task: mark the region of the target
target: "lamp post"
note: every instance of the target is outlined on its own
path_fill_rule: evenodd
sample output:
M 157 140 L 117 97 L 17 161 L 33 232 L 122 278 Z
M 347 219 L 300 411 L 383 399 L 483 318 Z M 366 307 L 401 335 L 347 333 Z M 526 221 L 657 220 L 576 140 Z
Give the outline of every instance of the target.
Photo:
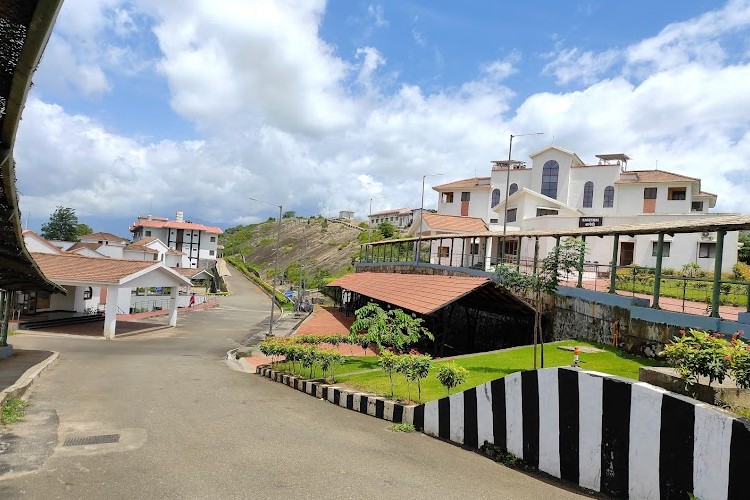
M 277 233 L 274 264 L 274 273 L 272 282 L 271 311 L 269 323 L 269 336 L 273 336 L 274 311 L 276 294 L 276 282 L 278 271 L 278 261 L 279 247 L 281 232 L 282 205 L 277 205 L 258 199 L 250 197 L 249 199 L 257 202 L 271 206 L 277 206 L 279 210 L 279 213 L 277 225 Z
M 422 231 L 423 217 L 424 203 L 425 181 L 426 177 L 433 177 L 442 176 L 442 173 L 437 173 L 435 174 L 424 174 L 422 177 L 422 183 L 421 200 L 419 216 L 418 235 L 416 250 L 416 264 L 419 265 L 420 261 Z
M 510 179 L 510 173 L 512 158 L 512 145 L 514 137 L 519 137 L 537 135 L 543 135 L 543 132 L 519 134 L 516 135 L 510 134 L 508 161 L 506 175 L 506 185 L 504 205 L 503 230 L 502 235 L 501 256 L 500 263 L 504 265 L 504 257 L 507 223 L 508 202 Z
M 371 245 L 371 240 L 372 218 L 372 204 L 373 200 L 378 199 L 383 199 L 386 197 L 382 196 L 380 197 L 370 198 L 369 206 L 368 221 L 368 236 L 367 243 Z

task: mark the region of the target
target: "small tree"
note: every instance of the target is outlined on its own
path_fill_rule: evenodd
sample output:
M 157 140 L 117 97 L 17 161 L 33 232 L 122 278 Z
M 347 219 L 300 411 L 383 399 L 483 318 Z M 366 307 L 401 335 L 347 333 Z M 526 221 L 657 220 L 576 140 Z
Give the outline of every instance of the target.
M 423 326 L 423 319 L 413 317 L 400 309 L 392 309 L 387 312 L 378 305 L 371 302 L 354 312 L 356 319 L 350 328 L 350 335 L 358 335 L 362 331 L 369 342 L 377 344 L 380 352 L 384 346 L 391 346 L 400 353 L 407 347 L 417 342 L 423 337 L 434 340 L 432 333 Z
M 430 355 L 408 354 L 402 356 L 403 372 L 408 382 L 411 381 L 416 381 L 418 388 L 418 397 L 417 402 L 421 403 L 421 380 L 427 377 L 432 363 L 432 359 Z M 410 395 L 410 387 L 409 390 L 409 400 L 411 400 Z
M 42 237 L 49 240 L 77 241 L 77 234 L 76 230 L 78 223 L 78 219 L 73 208 L 58 206 L 54 212 L 50 216 L 49 221 L 41 226 Z
M 449 363 L 444 363 L 439 365 L 437 376 L 438 381 L 445 387 L 448 395 L 450 395 L 450 390 L 465 382 L 468 376 L 468 371 L 464 368 L 451 362 Z
M 390 383 L 391 393 L 391 399 L 394 395 L 394 387 L 393 374 L 397 369 L 399 364 L 399 360 L 397 356 L 387 350 L 385 350 L 380 353 L 379 360 L 379 364 L 381 368 L 384 372 L 388 374 Z
M 528 293 L 532 295 L 534 312 L 533 344 L 534 368 L 537 369 L 537 344 L 541 344 L 541 367 L 544 368 L 544 341 L 541 326 L 541 319 L 545 304 L 543 295 L 553 296 L 556 292 L 560 276 L 575 271 L 582 272 L 582 257 L 585 250 L 585 243 L 568 237 L 542 260 L 541 270 L 533 275 L 522 273 L 516 269 L 500 264 L 495 271 L 498 278 L 498 286 L 515 293 Z
M 329 374 L 331 378 L 331 382 L 335 382 L 335 370 L 342 360 L 342 356 L 339 352 L 331 350 L 318 350 L 318 359 L 323 373 L 323 377 L 327 378 Z
M 385 239 L 393 237 L 397 233 L 397 229 L 395 225 L 388 221 L 380 222 L 377 227 L 377 230 Z
M 283 219 L 288 219 L 297 217 L 296 216 L 296 212 L 292 210 L 288 211 L 285 211 L 282 216 Z
M 78 242 L 82 236 L 88 235 L 93 233 L 93 229 L 85 223 L 78 223 L 75 228 L 75 238 Z

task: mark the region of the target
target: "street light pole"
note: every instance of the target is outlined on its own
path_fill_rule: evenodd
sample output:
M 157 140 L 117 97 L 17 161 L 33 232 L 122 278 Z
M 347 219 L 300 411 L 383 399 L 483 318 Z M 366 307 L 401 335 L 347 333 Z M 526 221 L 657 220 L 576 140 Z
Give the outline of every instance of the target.
M 276 296 L 276 281 L 278 273 L 278 260 L 281 231 L 282 205 L 275 205 L 265 201 L 250 197 L 249 199 L 261 203 L 272 206 L 278 206 L 279 212 L 277 226 L 277 234 L 275 250 L 274 271 L 272 282 L 272 289 L 270 313 L 269 328 L 268 336 L 273 336 L 274 311 Z
M 422 185 L 421 200 L 419 216 L 418 235 L 416 250 L 416 263 L 418 266 L 420 262 L 422 230 L 423 218 L 424 203 L 425 181 L 426 177 L 434 177 L 443 175 L 441 172 L 436 174 L 424 174 L 422 177 Z
M 519 134 L 516 135 L 510 134 L 509 148 L 506 175 L 506 185 L 504 205 L 503 230 L 502 233 L 501 256 L 500 263 L 504 264 L 505 245 L 507 225 L 508 199 L 509 196 L 510 174 L 512 158 L 512 145 L 514 137 L 519 137 L 535 135 L 543 135 L 543 132 Z

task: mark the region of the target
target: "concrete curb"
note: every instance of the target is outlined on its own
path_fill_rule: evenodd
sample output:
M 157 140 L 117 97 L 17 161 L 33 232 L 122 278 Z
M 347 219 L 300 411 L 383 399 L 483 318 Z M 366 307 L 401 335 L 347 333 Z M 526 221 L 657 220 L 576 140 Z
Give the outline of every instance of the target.
M 21 376 L 16 383 L 3 390 L 0 394 L 0 408 L 9 399 L 17 397 L 22 397 L 35 381 L 39 379 L 43 373 L 52 367 L 58 360 L 60 356 L 60 352 L 53 352 L 48 358 L 30 368 L 25 372 Z
M 256 367 L 256 373 L 273 381 L 286 385 L 311 396 L 324 400 L 340 407 L 396 423 L 404 423 L 413 424 L 415 420 L 415 413 L 424 408 L 424 405 L 406 405 L 381 397 L 342 388 L 316 380 L 308 380 L 298 376 L 276 371 L 266 365 Z

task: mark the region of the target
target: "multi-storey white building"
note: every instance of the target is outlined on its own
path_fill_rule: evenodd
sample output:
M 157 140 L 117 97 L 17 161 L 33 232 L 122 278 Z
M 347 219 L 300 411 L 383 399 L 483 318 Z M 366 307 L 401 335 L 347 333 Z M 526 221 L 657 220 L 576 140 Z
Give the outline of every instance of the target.
M 399 208 L 395 209 L 390 209 L 382 211 L 369 215 L 369 222 L 371 226 L 377 225 L 384 222 L 389 222 L 400 229 L 409 228 L 412 224 L 414 220 L 418 218 L 420 210 L 419 208 Z
M 551 145 L 531 155 L 531 166 L 516 160 L 495 162 L 490 176 L 466 179 L 433 187 L 439 193 L 438 214 L 482 218 L 491 232 L 505 232 L 512 237 L 514 231 L 576 227 L 591 225 L 599 226 L 646 223 L 722 215 L 708 212 L 716 205 L 716 195 L 702 191 L 700 179 L 662 170 L 628 170 L 627 163 L 630 158 L 623 154 L 597 155 L 598 162 L 586 165 L 576 153 Z M 705 270 L 713 270 L 716 246 L 714 233 L 680 234 L 665 239 L 663 266 L 678 269 L 686 264 L 695 263 Z M 622 236 L 619 241 L 618 265 L 654 266 L 656 259 L 656 235 Z M 587 261 L 608 265 L 612 257 L 612 237 L 587 239 Z M 726 234 L 722 270 L 729 272 L 737 260 L 737 232 Z M 517 240 L 506 241 L 505 254 L 516 255 Z M 521 258 L 533 258 L 533 245 L 521 246 Z M 542 241 L 542 256 L 552 247 L 553 241 Z M 494 247 L 491 262 L 495 263 L 500 252 Z
M 166 244 L 169 248 L 185 254 L 185 267 L 212 267 L 217 258 L 218 242 L 218 236 L 223 232 L 219 228 L 183 220 L 183 212 L 177 212 L 176 218 L 173 222 L 166 218 L 151 216 L 141 216 L 131 225 L 130 230 L 135 241 L 150 237 L 157 238 Z

